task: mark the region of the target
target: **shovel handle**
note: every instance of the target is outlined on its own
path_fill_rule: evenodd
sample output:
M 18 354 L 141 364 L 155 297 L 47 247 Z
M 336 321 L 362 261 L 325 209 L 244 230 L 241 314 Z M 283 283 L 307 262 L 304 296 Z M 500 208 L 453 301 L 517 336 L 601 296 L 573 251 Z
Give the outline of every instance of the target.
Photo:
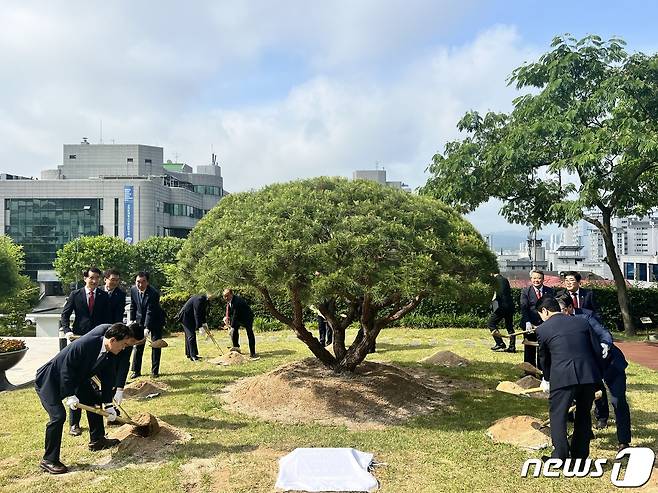
M 224 353 L 220 346 L 217 342 L 212 333 L 209 329 L 206 329 L 206 333 L 211 340 L 220 351 L 221 354 L 224 355 Z
M 547 419 L 541 424 L 541 428 L 544 428 L 550 425 L 550 419 L 551 418 Z M 602 395 L 602 390 L 601 392 L 600 390 L 595 392 L 595 400 L 601 399 Z M 568 414 L 575 412 L 576 408 L 575 404 L 568 409 Z
M 519 394 L 524 395 L 532 393 L 541 392 L 544 390 L 540 387 L 536 387 L 534 388 L 525 389 L 519 392 L 521 393 Z
M 102 416 L 107 417 L 109 416 L 109 413 L 101 409 L 91 406 L 86 405 L 79 402 L 76 407 Z M 132 420 L 128 420 L 121 417 L 122 416 L 117 416 L 116 421 L 124 424 L 137 425 Z
M 132 420 L 130 416 L 116 401 L 113 396 L 112 401 L 112 403 L 123 413 L 128 420 Z M 92 375 L 92 380 L 99 388 L 99 390 L 102 386 L 99 378 L 95 375 L 93 377 Z

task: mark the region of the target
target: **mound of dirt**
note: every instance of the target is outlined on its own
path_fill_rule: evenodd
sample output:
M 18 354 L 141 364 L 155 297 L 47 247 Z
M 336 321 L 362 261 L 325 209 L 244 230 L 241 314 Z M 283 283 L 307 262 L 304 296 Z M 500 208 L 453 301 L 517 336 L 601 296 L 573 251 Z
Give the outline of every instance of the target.
M 538 450 L 550 446 L 550 432 L 548 427 L 540 429 L 542 421 L 536 418 L 525 415 L 520 416 L 512 416 L 498 420 L 487 430 L 486 435 L 496 443 L 504 443 L 509 444 L 530 450 Z
M 172 450 L 177 444 L 186 442 L 191 440 L 191 435 L 161 420 L 157 420 L 159 427 L 159 431 L 154 435 L 147 437 L 143 437 L 135 432 L 135 427 L 129 424 L 123 425 L 107 435 L 110 438 L 117 438 L 121 441 L 113 455 L 112 460 L 122 460 L 129 456 L 131 461 L 135 460 L 141 462 L 157 461 L 166 453 Z
M 538 379 L 530 375 L 528 375 L 516 381 L 516 384 L 525 389 L 536 388 L 540 386 L 541 381 Z M 544 392 L 534 392 L 527 395 L 533 398 L 544 399 L 548 399 L 549 394 Z
M 457 387 L 449 381 L 425 372 L 413 374 L 411 369 L 402 369 L 389 364 L 366 362 L 360 364 L 355 373 L 337 374 L 315 359 L 307 359 L 284 365 L 268 373 L 240 380 L 225 388 L 221 397 L 229 409 L 266 420 L 287 423 L 312 423 L 332 425 L 344 425 L 350 428 L 381 428 L 387 425 L 397 424 L 417 416 L 429 413 L 446 404 L 451 393 Z
M 236 351 L 229 351 L 229 352 L 219 357 L 213 359 L 208 362 L 219 365 L 227 366 L 232 365 L 240 365 L 245 363 L 249 361 L 249 358 Z
M 448 367 L 468 366 L 470 362 L 466 359 L 450 351 L 439 351 L 432 355 L 421 360 L 419 362 Z
M 161 394 L 169 388 L 163 383 L 146 380 L 140 381 L 133 382 L 125 386 L 124 391 L 124 397 L 129 398 L 142 399 L 155 394 Z

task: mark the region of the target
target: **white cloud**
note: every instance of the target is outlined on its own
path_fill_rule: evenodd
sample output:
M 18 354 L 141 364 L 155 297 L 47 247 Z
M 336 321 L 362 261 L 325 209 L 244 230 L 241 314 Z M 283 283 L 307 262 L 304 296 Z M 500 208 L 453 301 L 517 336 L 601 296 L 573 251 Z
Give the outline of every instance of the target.
M 268 183 L 324 174 L 350 176 L 354 169 L 371 168 L 379 161 L 389 172 L 389 179 L 404 181 L 415 187 L 425 183 L 424 170 L 434 153 L 457 136 L 455 125 L 466 110 L 509 110 L 514 93 L 505 83 L 513 68 L 537 55 L 511 26 L 495 26 L 458 45 L 445 44 L 477 2 L 452 3 L 395 0 L 384 4 L 372 0 L 360 2 L 197 2 L 184 6 L 176 2 L 141 3 L 137 2 L 55 2 L 47 4 L 26 1 L 0 4 L 4 27 L 0 34 L 0 63 L 5 69 L 0 88 L 0 151 L 4 157 L 2 171 L 39 176 L 40 170 L 61 164 L 61 144 L 78 142 L 83 135 L 97 142 L 102 119 L 105 142 L 163 145 L 167 158 L 178 158 L 194 165 L 208 163 L 211 144 L 220 157 L 227 189 L 235 191 L 258 187 Z M 270 87 L 269 77 L 283 85 L 267 95 L 249 93 L 246 79 L 262 80 L 261 87 Z M 241 88 L 237 74 L 245 74 L 245 91 L 234 104 L 225 103 L 227 86 Z

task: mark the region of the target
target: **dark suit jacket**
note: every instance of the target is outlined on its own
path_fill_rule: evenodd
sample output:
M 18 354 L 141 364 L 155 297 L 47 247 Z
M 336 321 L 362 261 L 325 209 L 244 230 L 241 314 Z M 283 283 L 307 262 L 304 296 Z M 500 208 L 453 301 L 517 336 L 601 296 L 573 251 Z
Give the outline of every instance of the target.
M 191 297 L 190 297 L 181 309 L 181 322 L 188 330 L 195 330 L 207 322 L 208 299 L 206 295 L 196 295 Z
M 79 335 L 84 335 L 99 324 L 110 322 L 109 305 L 109 298 L 106 292 L 98 288 L 95 291 L 93 312 L 89 314 L 86 291 L 84 287 L 70 293 L 66 301 L 60 320 L 60 326 L 66 332 L 71 332 L 70 325 L 70 318 L 72 313 L 76 313 L 72 333 Z
M 123 349 L 115 358 L 115 377 L 114 386 L 117 387 L 123 388 L 125 385 L 129 371 L 130 363 L 130 359 L 132 352 L 132 346 Z M 93 329 L 101 331 L 104 334 L 113 324 L 102 324 Z
M 524 331 L 526 322 L 530 321 L 534 326 L 538 326 L 543 322 L 535 307 L 538 300 L 533 285 L 525 286 L 521 291 L 520 300 L 521 317 L 520 326 Z M 552 288 L 546 286 L 542 286 L 542 296 L 554 296 L 554 292 Z
M 537 328 L 537 333 L 539 344 L 539 355 L 544 374 L 544 379 L 550 382 L 552 390 L 574 385 L 591 384 L 599 382 L 602 377 L 596 355 L 600 353 L 600 347 L 595 347 L 589 323 L 584 318 L 570 316 L 560 313 L 553 316 Z
M 594 299 L 593 291 L 587 289 L 579 288 L 578 295 L 578 308 L 583 309 L 590 310 L 593 312 L 593 316 L 600 322 L 602 322 L 602 317 L 597 305 Z M 568 290 L 562 289 L 556 294 L 560 295 L 565 293 L 572 294 Z
M 496 295 L 494 300 L 492 302 L 492 310 L 497 313 L 507 313 L 514 312 L 514 304 L 512 296 L 510 283 L 506 278 L 499 274 L 494 276 L 495 290 Z
M 111 296 L 108 292 L 109 300 L 109 319 L 108 323 L 119 323 L 123 322 L 125 313 L 126 296 L 126 292 L 117 287 L 113 290 Z
M 251 309 L 244 299 L 237 295 L 233 295 L 229 309 L 229 314 L 230 324 L 232 328 L 238 328 L 241 323 L 249 323 L 253 321 L 254 316 Z
M 157 335 L 162 328 L 164 319 L 163 312 L 159 301 L 160 295 L 156 289 L 149 285 L 146 289 L 142 300 L 140 301 L 139 291 L 136 286 L 132 287 L 130 292 L 131 298 L 130 316 L 131 320 L 139 323 L 140 327 L 148 329 Z M 138 336 L 141 334 L 135 334 Z
M 62 399 L 76 394 L 80 385 L 96 374 L 101 380 L 103 403 L 112 402 L 112 389 L 114 385 L 116 368 L 115 363 L 117 357 L 108 351 L 99 360 L 105 329 L 100 328 L 95 328 L 79 339 L 68 345 L 47 363 L 38 369 L 36 374 L 35 385 L 40 395 L 53 404 L 61 403 Z

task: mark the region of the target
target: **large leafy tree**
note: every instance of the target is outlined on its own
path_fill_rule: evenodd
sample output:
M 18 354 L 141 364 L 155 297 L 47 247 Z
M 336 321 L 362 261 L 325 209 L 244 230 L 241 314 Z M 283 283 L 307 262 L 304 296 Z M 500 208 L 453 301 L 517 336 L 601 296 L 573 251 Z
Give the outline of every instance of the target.
M 174 237 L 151 237 L 135 243 L 136 266 L 138 270 L 148 271 L 150 274 L 150 283 L 154 285 L 159 289 L 167 288 L 174 281 L 170 277 L 173 269 L 176 263 L 176 257 L 182 246 L 185 240 Z
M 135 251 L 133 247 L 120 238 L 107 236 L 83 236 L 69 242 L 61 249 L 57 251 L 56 258 L 53 265 L 63 283 L 76 283 L 82 279 L 82 271 L 92 265 L 96 266 L 103 271 L 109 268 L 115 268 L 120 270 L 125 279 L 129 278 L 135 271 Z
M 495 259 L 475 229 L 451 208 L 435 200 L 391 189 L 372 182 L 327 178 L 271 185 L 259 191 L 233 194 L 224 199 L 196 225 L 180 253 L 181 282 L 192 292 L 206 289 L 217 291 L 224 287 L 252 290 L 259 294 L 270 313 L 281 322 L 289 326 L 323 363 L 337 371 L 352 370 L 363 360 L 382 329 L 412 311 L 423 299 L 434 297 L 464 298 L 487 291 L 482 284 L 496 268 Z M 325 349 L 305 326 L 303 311 L 314 303 L 334 328 L 333 354 Z M 345 331 L 355 320 L 362 329 L 351 344 L 346 344 Z
M 0 279 L 3 279 L 0 283 L 0 301 L 7 299 L 14 295 L 21 288 L 21 271 L 24 267 L 24 254 L 21 246 L 14 243 L 10 237 L 3 235 L 0 238 Z
M 568 36 L 554 38 L 551 49 L 535 62 L 525 64 L 514 71 L 509 81 L 519 89 L 530 88 L 529 92 L 513 100 L 514 108 L 510 114 L 490 112 L 483 116 L 475 112 L 468 112 L 457 125 L 467 136 L 462 140 L 448 143 L 443 154 L 435 154 L 429 169 L 431 176 L 422 192 L 437 197 L 467 213 L 493 196 L 504 202 L 501 212 L 509 221 L 537 226 L 550 223 L 567 225 L 583 219 L 598 229 L 604 241 L 607 262 L 615 280 L 625 331 L 631 335 L 635 330 L 630 310 L 627 289 L 617 257 L 610 219 L 630 215 L 644 215 L 658 204 L 658 56 L 640 54 L 627 55 L 621 39 L 602 40 L 599 36 L 588 36 L 579 40 Z

